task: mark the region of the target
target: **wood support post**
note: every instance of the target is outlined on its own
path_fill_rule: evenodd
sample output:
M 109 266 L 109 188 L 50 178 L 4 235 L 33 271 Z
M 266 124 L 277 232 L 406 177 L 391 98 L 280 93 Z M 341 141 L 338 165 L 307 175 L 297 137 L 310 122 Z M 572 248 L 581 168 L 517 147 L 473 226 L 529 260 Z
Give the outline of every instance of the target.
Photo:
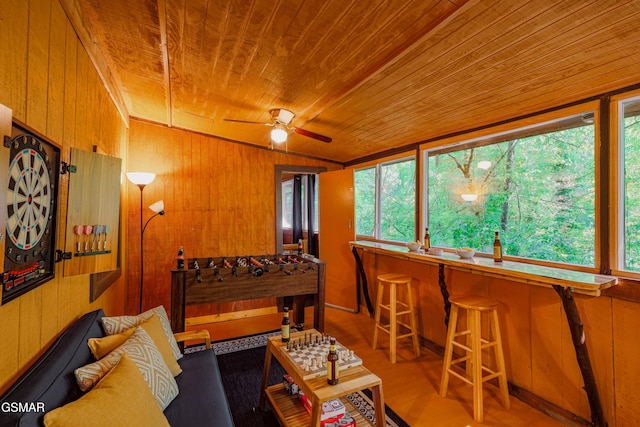
M 361 279 L 362 288 L 366 303 L 368 311 L 370 316 L 374 314 L 374 308 L 371 301 L 369 294 L 367 281 L 365 272 L 362 261 L 356 248 L 352 246 L 352 253 L 355 259 L 357 268 Z
M 445 324 L 448 328 L 450 315 L 451 305 L 449 301 L 449 295 L 445 280 L 444 268 L 445 268 L 444 264 L 438 264 L 438 282 L 441 292 L 443 299 L 445 313 L 444 320 Z
M 605 419 L 602 406 L 596 384 L 595 378 L 590 360 L 586 343 L 586 338 L 582 321 L 570 288 L 554 285 L 553 288 L 557 292 L 561 299 L 566 316 L 576 354 L 577 361 L 582 375 L 591 412 L 591 422 L 594 427 L 606 427 L 607 423 Z

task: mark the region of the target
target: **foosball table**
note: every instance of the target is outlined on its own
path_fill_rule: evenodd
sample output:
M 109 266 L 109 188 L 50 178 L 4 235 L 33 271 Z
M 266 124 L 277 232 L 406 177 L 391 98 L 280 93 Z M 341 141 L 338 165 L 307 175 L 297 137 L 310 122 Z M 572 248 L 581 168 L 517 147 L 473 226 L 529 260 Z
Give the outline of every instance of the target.
M 184 269 L 172 270 L 171 324 L 174 331 L 184 331 L 186 306 L 239 301 L 264 298 L 293 297 L 294 323 L 304 323 L 304 304 L 299 297 L 308 296 L 313 297 L 314 315 L 314 328 L 319 331 L 324 331 L 325 276 L 326 264 L 313 256 L 300 255 L 263 255 L 259 256 L 248 256 L 192 258 L 187 261 Z

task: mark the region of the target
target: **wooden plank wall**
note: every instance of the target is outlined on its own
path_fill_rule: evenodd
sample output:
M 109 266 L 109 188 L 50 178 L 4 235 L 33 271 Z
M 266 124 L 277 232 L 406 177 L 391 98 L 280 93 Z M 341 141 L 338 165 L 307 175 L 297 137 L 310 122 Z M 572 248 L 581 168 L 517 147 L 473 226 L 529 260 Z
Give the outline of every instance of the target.
M 144 222 L 153 214 L 147 207 L 157 200 L 164 199 L 166 215 L 154 218 L 144 233 L 144 281 L 143 310 L 161 304 L 170 307 L 171 269 L 175 269 L 178 246 L 184 246 L 186 258 L 205 258 L 210 257 L 273 254 L 276 248 L 275 187 L 275 165 L 282 164 L 301 166 L 325 166 L 329 170 L 342 168 L 337 164 L 231 142 L 204 135 L 167 127 L 133 119 L 130 124 L 130 144 L 127 156 L 130 171 L 154 172 L 158 177 L 143 190 L 144 205 Z M 139 303 L 140 257 L 140 190 L 129 182 L 127 189 L 129 225 L 127 236 L 129 255 L 127 259 L 128 310 L 137 311 Z M 272 300 L 254 300 L 244 302 L 188 307 L 187 317 L 211 315 L 242 310 L 249 310 L 275 304 Z
M 89 151 L 97 144 L 106 154 L 122 158 L 127 144 L 127 129 L 79 41 L 58 0 L 5 0 L 0 8 L 0 103 L 13 110 L 13 117 L 46 136 L 61 147 L 61 160 L 69 161 L 71 146 Z M 67 325 L 86 312 L 101 307 L 109 314 L 120 314 L 124 312 L 124 280 L 121 279 L 93 304 L 89 303 L 89 275 L 84 275 L 66 279 L 62 279 L 62 264 L 56 267 L 56 278 L 32 291 L 0 307 L 0 392 L 4 391 L 42 352 Z M 64 248 L 68 180 L 64 177 L 60 180 L 57 247 Z
M 490 296 L 500 301 L 501 326 L 508 378 L 510 382 L 585 419 L 590 420 L 590 411 L 565 315 L 558 295 L 551 289 L 445 269 L 445 278 L 451 295 L 473 293 Z M 636 391 L 640 380 L 640 371 L 638 367 L 637 344 L 640 340 L 640 307 L 638 303 L 605 296 L 596 298 L 576 295 L 575 299 L 584 324 L 589 353 L 608 426 L 640 426 L 640 399 Z M 363 259 L 368 280 L 371 298 L 375 301 L 375 278 L 379 273 L 400 272 L 412 275 L 419 303 L 419 330 L 421 336 L 441 346 L 445 343 L 444 309 L 438 281 L 438 269 L 434 267 L 365 252 Z

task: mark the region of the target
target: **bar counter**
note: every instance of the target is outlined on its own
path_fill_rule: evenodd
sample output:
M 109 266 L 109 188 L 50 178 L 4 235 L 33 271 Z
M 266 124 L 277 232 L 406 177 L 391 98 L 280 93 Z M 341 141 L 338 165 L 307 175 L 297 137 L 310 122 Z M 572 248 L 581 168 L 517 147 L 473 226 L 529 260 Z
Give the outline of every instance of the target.
M 512 281 L 547 287 L 560 286 L 564 288 L 571 288 L 572 292 L 593 296 L 599 296 L 602 290 L 617 285 L 617 277 L 524 263 L 511 261 L 494 262 L 492 258 L 476 256 L 471 259 L 461 259 L 455 253 L 445 252 L 439 256 L 409 251 L 406 247 L 369 241 L 355 241 L 349 243 L 353 247 L 375 253 L 433 265 L 443 265 L 450 268 L 471 273 L 507 279 Z
M 448 287 L 445 278 L 445 268 L 452 270 L 525 284 L 553 289 L 560 298 L 569 328 L 578 366 L 582 377 L 591 415 L 591 425 L 598 427 L 607 425 L 587 347 L 584 326 L 578 308 L 573 296 L 574 293 L 592 297 L 600 296 L 602 290 L 617 285 L 618 281 L 616 277 L 512 261 L 494 262 L 492 258 L 476 256 L 470 259 L 462 259 L 455 253 L 443 252 L 441 256 L 409 251 L 406 247 L 369 241 L 351 241 L 350 245 L 355 259 L 365 299 L 370 313 L 373 309 L 369 295 L 366 275 L 359 251 L 437 267 L 438 271 L 438 283 L 443 300 L 445 314 L 444 321 L 448 327 L 450 307 Z

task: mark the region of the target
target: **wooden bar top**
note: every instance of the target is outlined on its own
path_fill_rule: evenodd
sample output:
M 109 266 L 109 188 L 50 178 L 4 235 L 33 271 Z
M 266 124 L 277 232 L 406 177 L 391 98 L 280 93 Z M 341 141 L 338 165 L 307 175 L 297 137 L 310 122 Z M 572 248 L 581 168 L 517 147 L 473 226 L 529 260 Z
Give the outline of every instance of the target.
M 492 258 L 476 256 L 470 259 L 461 259 L 455 253 L 445 252 L 439 256 L 416 252 L 411 252 L 404 246 L 367 241 L 352 241 L 349 245 L 374 253 L 434 265 L 443 265 L 458 270 L 525 283 L 538 286 L 550 287 L 557 285 L 571 289 L 576 293 L 593 296 L 600 296 L 601 290 L 617 285 L 617 277 L 591 273 L 505 260 L 499 263 L 495 263 Z

